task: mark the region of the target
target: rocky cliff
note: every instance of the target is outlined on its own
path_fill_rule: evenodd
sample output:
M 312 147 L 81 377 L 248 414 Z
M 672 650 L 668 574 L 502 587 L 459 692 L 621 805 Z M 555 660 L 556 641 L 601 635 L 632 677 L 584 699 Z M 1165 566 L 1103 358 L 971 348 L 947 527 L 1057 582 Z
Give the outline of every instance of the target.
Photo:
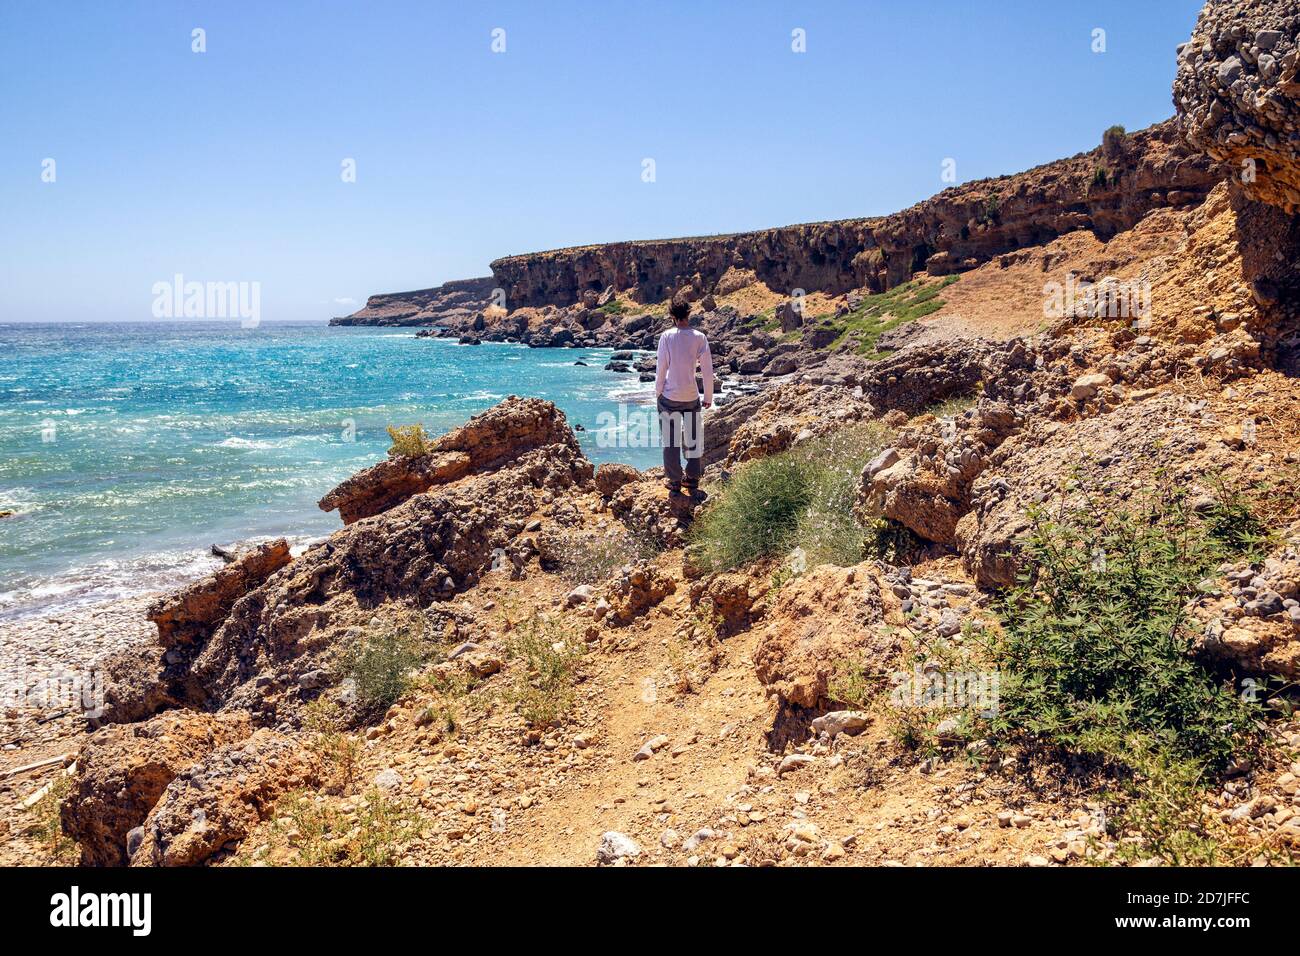
M 329 325 L 340 326 L 374 325 L 383 326 L 429 326 L 445 320 L 469 318 L 491 305 L 495 280 L 490 276 L 475 279 L 455 280 L 430 289 L 374 295 L 369 297 L 364 307 L 351 315 L 332 319 Z
M 1015 174 L 958 185 L 894 215 L 797 225 L 722 236 L 610 243 L 510 256 L 493 261 L 491 278 L 458 281 L 427 290 L 371 296 L 363 310 L 331 323 L 341 325 L 464 325 L 462 320 L 489 305 L 494 286 L 503 289 L 507 309 L 569 306 L 610 289 L 642 303 L 657 303 L 684 289 L 693 298 L 725 293 L 738 274 L 788 296 L 795 289 L 839 294 L 855 289 L 881 291 L 908 280 L 917 270 L 940 276 L 965 271 L 1000 254 L 1046 242 L 1059 235 L 1086 228 L 1104 239 L 1131 227 L 1153 209 L 1199 202 L 1218 179 L 1209 160 L 1183 145 L 1172 120 L 1132 134 L 1112 130 L 1094 150 Z
M 1192 38 L 1180 47 L 1174 93 L 1180 128 L 1192 146 L 1231 166 L 1249 197 L 1280 207 L 1292 216 L 1300 212 L 1300 6 L 1292 0 L 1264 0 L 1249 5 L 1211 1 L 1202 11 Z
M 797 288 L 834 294 L 862 288 L 878 291 L 897 285 L 923 269 L 937 276 L 957 272 L 1024 246 L 1041 244 L 1063 233 L 1086 228 L 1105 238 L 1130 227 L 1153 208 L 1197 202 L 1216 181 L 1209 162 L 1180 143 L 1172 120 L 1130 135 L 1111 133 L 1097 149 L 1013 175 L 962 184 L 891 216 L 790 226 L 728 236 L 617 243 L 506 257 L 492 262 L 493 275 L 506 293 L 509 307 L 566 305 L 611 286 L 642 302 L 656 302 L 689 285 L 700 295 L 713 292 L 730 268 L 753 270 L 758 280 L 786 295 Z

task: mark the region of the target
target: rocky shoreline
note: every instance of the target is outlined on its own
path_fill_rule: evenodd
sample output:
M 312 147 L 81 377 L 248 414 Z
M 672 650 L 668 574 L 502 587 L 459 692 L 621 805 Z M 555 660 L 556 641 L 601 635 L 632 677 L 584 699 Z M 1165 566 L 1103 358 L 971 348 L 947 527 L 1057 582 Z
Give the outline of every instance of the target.
M 1007 179 L 962 187 L 885 220 L 663 244 L 629 243 L 498 260 L 517 307 L 473 307 L 488 279 L 433 291 L 410 313 L 399 295 L 362 318 L 429 326 L 457 339 L 642 348 L 653 340 L 657 313 L 633 308 L 672 293 L 689 299 L 732 381 L 755 389 L 707 416 L 706 503 L 667 492 L 658 470 L 589 462 L 562 411 L 544 400 L 512 396 L 441 437 L 420 436 L 322 496 L 343 526 L 296 556 L 283 540 L 265 543 L 147 608 L 148 639 L 128 627 L 104 663 L 104 710 L 78 728 L 66 720 L 0 756 L 0 769 L 50 767 L 56 849 L 14 808 L 3 821 L 6 857 L 76 855 L 83 865 L 883 865 L 1294 864 L 1300 857 L 1300 733 L 1290 688 L 1300 676 L 1300 380 L 1292 372 L 1300 240 L 1293 228 L 1259 229 L 1293 213 L 1294 152 L 1277 145 L 1291 115 L 1275 105 L 1298 81 L 1300 18 L 1288 3 L 1211 0 L 1180 57 L 1178 119 L 1131 137 L 1110 131 L 1099 150 Z M 1044 321 L 1046 287 L 1080 273 L 1103 288 L 1149 283 L 1149 311 L 1114 314 L 1096 295 Z M 851 546 L 814 554 L 742 535 L 781 520 L 823 544 L 848 526 Z M 1258 186 L 1213 165 L 1258 131 L 1270 175 Z M 1014 733 L 988 722 L 1002 691 L 1029 710 Z M 71 623 L 85 636 L 118 627 L 121 610 L 101 608 Z M 43 792 L 7 781 L 0 790 L 34 807 Z M 1181 780 L 1147 757 L 1155 755 L 1195 771 Z M 37 648 L 58 640 L 64 624 L 50 622 Z

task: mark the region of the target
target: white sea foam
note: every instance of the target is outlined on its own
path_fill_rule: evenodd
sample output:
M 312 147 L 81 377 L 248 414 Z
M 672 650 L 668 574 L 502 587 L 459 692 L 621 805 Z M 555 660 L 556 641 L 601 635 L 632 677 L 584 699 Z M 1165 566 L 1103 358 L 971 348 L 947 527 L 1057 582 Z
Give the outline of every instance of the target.
M 278 441 L 252 440 L 234 436 L 217 443 L 215 447 L 255 450 L 265 450 L 283 446 Z
M 165 550 L 127 557 L 102 560 L 70 567 L 55 575 L 18 582 L 18 586 L 0 593 L 0 621 L 31 616 L 44 616 L 99 602 L 125 599 L 177 588 L 223 566 L 224 562 L 205 548 Z M 288 538 L 292 553 L 299 555 L 308 547 L 324 539 L 318 536 L 296 536 Z M 237 548 L 273 540 L 265 535 L 238 542 L 230 547 Z

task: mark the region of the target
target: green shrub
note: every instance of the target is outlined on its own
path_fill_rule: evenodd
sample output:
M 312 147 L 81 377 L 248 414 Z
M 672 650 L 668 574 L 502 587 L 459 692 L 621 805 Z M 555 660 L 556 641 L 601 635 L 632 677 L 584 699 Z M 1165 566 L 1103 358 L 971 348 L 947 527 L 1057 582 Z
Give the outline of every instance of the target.
M 347 674 L 355 682 L 356 706 L 363 719 L 373 719 L 383 714 L 410 686 L 412 670 L 422 662 L 424 657 L 413 620 L 372 626 L 345 654 L 344 664 Z
M 863 558 L 867 535 L 852 513 L 862 469 L 881 450 L 886 430 L 873 424 L 845 428 L 803 443 L 786 451 L 745 464 L 715 495 L 714 500 L 693 525 L 690 544 L 694 560 L 706 571 L 725 571 L 762 558 L 802 549 L 807 564 L 854 564 Z
M 422 425 L 418 423 L 413 425 L 399 426 L 388 426 L 387 431 L 392 443 L 388 454 L 412 457 L 417 457 L 428 453 L 430 449 L 430 442 Z
M 570 713 L 575 700 L 578 669 L 585 647 L 567 635 L 559 624 L 533 613 L 506 642 L 507 656 L 516 663 L 509 698 L 529 725 L 541 729 L 560 723 Z
M 790 551 L 800 516 L 810 503 L 812 495 L 808 463 L 801 457 L 786 452 L 744 464 L 725 484 L 702 516 L 698 516 L 692 528 L 692 553 L 697 564 L 707 571 L 730 570 L 762 557 Z
M 977 218 L 981 223 L 990 224 L 996 221 L 1000 208 L 1000 197 L 998 193 L 991 193 L 987 197 L 983 208 Z
M 1207 533 L 1233 556 L 1241 556 L 1253 562 L 1263 558 L 1272 543 L 1272 536 L 1256 512 L 1267 509 L 1275 500 L 1273 490 L 1266 486 L 1258 486 L 1252 489 L 1253 500 L 1239 487 L 1225 480 L 1219 475 L 1210 475 L 1208 481 L 1213 489 L 1216 505 L 1207 512 L 1204 520 Z
M 1258 742 L 1255 707 L 1221 686 L 1217 678 L 1190 655 L 1192 634 L 1182 609 L 1206 574 L 1219 563 L 1240 554 L 1221 522 L 1235 523 L 1215 512 L 1202 520 L 1190 512 L 1183 492 L 1163 483 L 1121 509 L 1094 500 L 1052 516 L 1041 509 L 1030 513 L 1031 529 L 1024 540 L 1027 570 L 1003 602 L 1003 672 L 1001 724 L 1006 728 L 1043 738 L 1074 752 L 1096 755 L 1122 764 L 1137 748 L 1203 764 L 1211 771 L 1221 769 L 1235 753 Z
M 811 494 L 809 504 L 799 516 L 794 535 L 794 546 L 803 549 L 809 565 L 828 564 L 850 566 L 864 559 L 868 538 L 867 531 L 854 517 L 854 508 L 863 470 L 884 446 L 887 430 L 877 423 L 844 428 L 807 442 L 795 449 L 793 453 L 804 458 L 808 467 Z
M 291 854 L 286 862 L 306 866 L 360 866 L 387 867 L 399 865 L 407 848 L 421 836 L 427 827 L 427 821 L 416 812 L 400 805 L 377 790 L 368 791 L 354 812 L 347 813 L 307 792 L 296 792 L 285 796 L 277 806 L 276 819 L 271 831 L 272 843 Z

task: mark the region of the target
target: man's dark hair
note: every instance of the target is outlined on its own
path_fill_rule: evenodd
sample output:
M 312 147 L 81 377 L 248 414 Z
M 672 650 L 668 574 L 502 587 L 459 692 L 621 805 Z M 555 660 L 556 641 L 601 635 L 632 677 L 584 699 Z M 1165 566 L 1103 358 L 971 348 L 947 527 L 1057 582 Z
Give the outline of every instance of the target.
M 680 322 L 685 320 L 689 317 L 691 309 L 689 303 L 682 299 L 674 299 L 670 307 L 669 312 L 674 321 Z

